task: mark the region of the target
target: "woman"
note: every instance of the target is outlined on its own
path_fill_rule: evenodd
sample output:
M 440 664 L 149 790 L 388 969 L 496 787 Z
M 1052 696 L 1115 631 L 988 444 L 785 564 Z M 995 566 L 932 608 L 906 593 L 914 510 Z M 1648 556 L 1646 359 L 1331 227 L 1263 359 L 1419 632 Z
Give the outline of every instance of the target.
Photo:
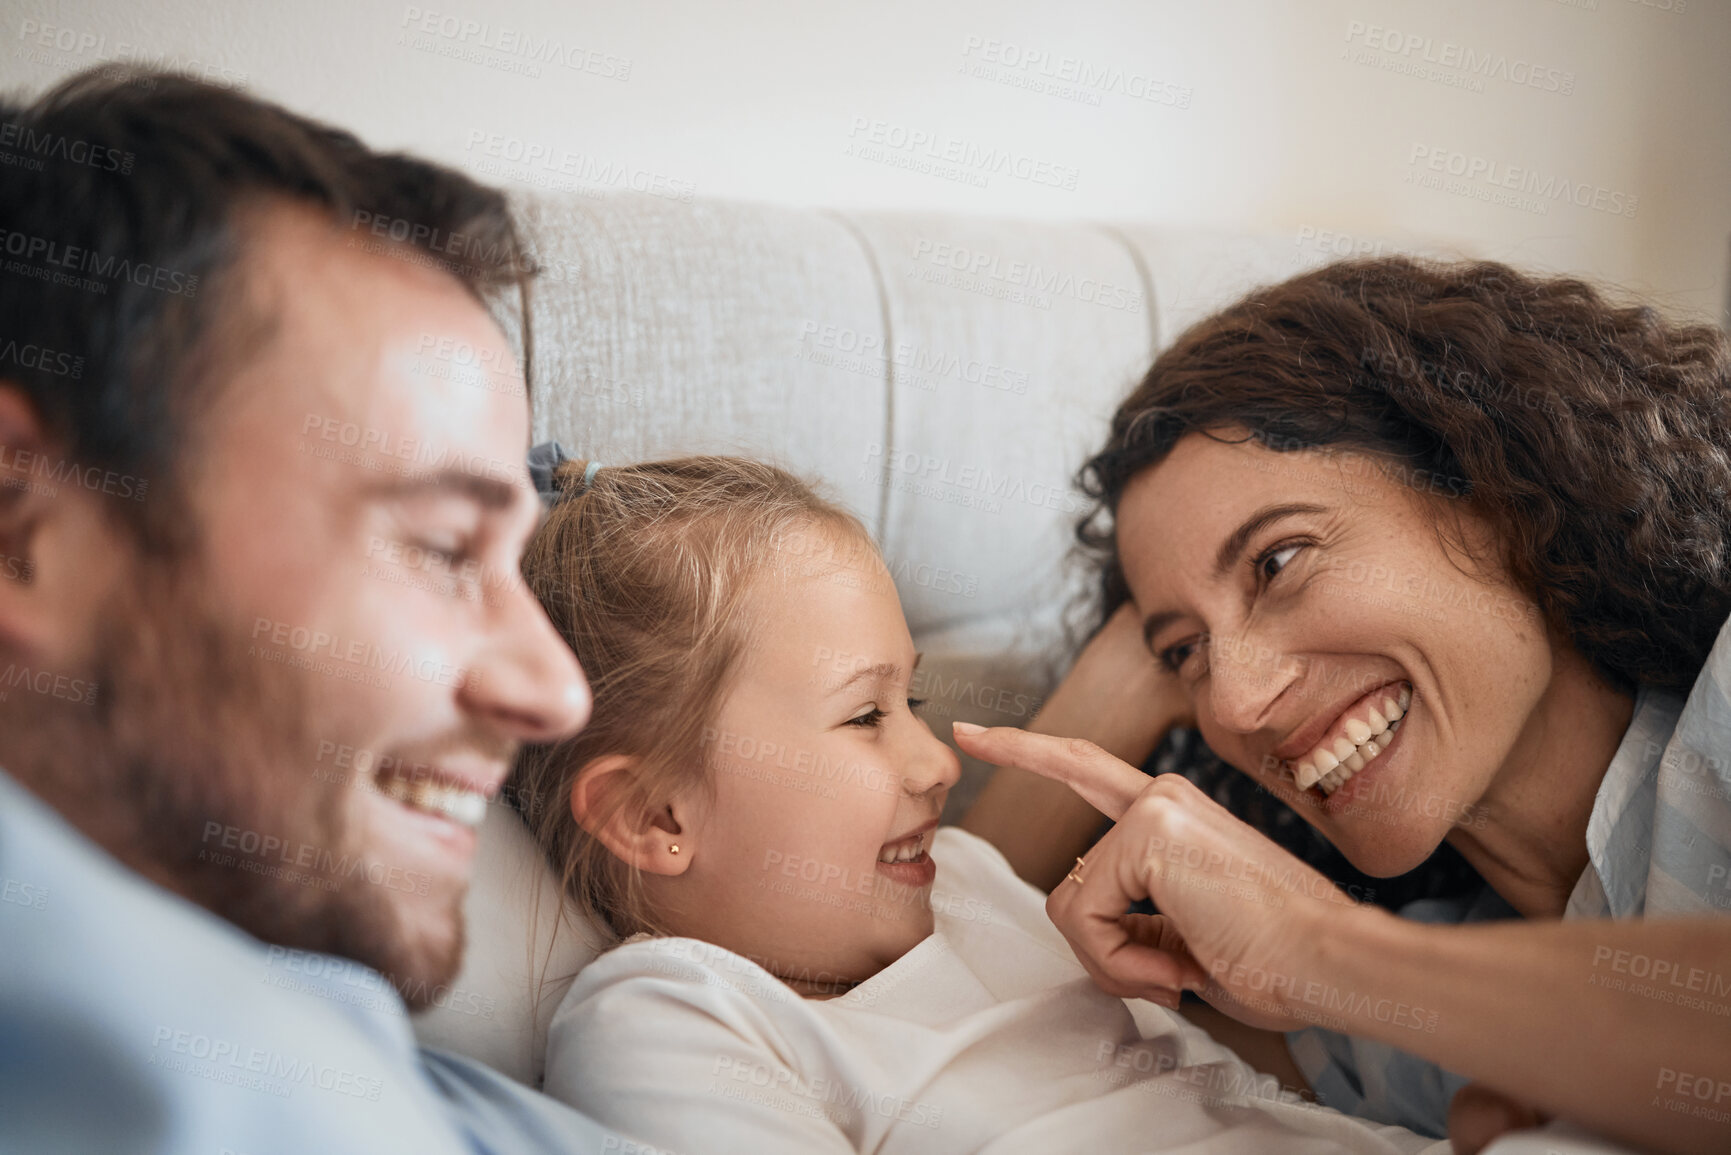
M 957 735 L 965 750 L 1004 767 L 965 824 L 1002 846 L 1027 845 L 1017 869 L 1054 890 L 1047 909 L 1107 991 L 1170 1000 L 1192 959 L 1212 976 L 1204 997 L 1244 1024 L 1286 1031 L 1304 1075 L 1334 1106 L 1437 1130 L 1454 1099 L 1451 1132 L 1464 1150 L 1508 1124 L 1559 1114 L 1632 1141 L 1678 1150 L 1731 1149 L 1731 919 L 1731 652 L 1731 640 L 1714 647 L 1731 606 L 1731 354 L 1717 330 L 1666 325 L 1651 309 L 1617 306 L 1580 281 L 1534 279 L 1497 264 L 1431 265 L 1399 258 L 1334 265 L 1253 294 L 1180 337 L 1116 413 L 1108 442 L 1082 472 L 1097 505 L 1080 536 L 1099 556 L 1105 621 L 1037 727 L 1093 744 L 1004 729 Z M 1297 812 L 1361 870 L 1385 878 L 1420 866 L 1446 841 L 1485 879 L 1483 900 L 1440 915 L 1481 925 L 1429 925 L 1359 905 L 1172 774 L 1150 780 L 1135 769 L 1168 727 L 1190 718 L 1222 757 Z M 1057 785 L 1063 782 L 1119 824 L 1059 881 L 1099 819 Z M 1150 896 L 1160 917 L 1120 916 Z

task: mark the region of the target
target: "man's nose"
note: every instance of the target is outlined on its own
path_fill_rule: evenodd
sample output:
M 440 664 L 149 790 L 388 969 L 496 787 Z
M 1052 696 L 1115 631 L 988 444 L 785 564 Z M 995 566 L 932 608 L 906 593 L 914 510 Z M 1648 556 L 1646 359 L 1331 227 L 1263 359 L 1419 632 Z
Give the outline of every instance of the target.
M 589 719 L 592 706 L 591 690 L 575 655 L 557 633 L 526 585 L 516 580 L 502 594 L 498 613 L 490 619 L 491 632 L 481 658 L 471 665 L 460 694 L 466 707 L 518 741 L 545 743 L 579 732 Z

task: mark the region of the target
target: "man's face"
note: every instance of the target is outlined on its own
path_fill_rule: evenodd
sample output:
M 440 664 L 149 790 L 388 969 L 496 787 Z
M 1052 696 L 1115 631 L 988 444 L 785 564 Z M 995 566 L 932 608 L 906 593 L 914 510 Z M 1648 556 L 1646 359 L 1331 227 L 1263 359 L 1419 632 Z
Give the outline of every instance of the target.
M 590 703 L 580 669 L 518 577 L 518 557 L 540 514 L 524 465 L 529 423 L 525 391 L 503 334 L 452 276 L 354 243 L 321 217 L 279 207 L 257 214 L 243 258 L 246 314 L 269 323 L 235 357 L 194 434 L 186 486 L 197 543 L 192 556 L 168 564 L 141 560 L 110 589 L 94 589 L 90 632 L 56 643 L 63 666 L 88 670 L 102 690 L 102 709 L 62 710 L 56 726 L 111 783 L 96 783 L 95 812 L 71 817 L 125 861 L 273 943 L 350 955 L 387 973 L 414 1005 L 455 974 L 462 952 L 461 904 L 475 848 L 475 829 L 521 741 L 551 741 L 582 726 Z M 117 533 L 91 551 L 116 549 Z

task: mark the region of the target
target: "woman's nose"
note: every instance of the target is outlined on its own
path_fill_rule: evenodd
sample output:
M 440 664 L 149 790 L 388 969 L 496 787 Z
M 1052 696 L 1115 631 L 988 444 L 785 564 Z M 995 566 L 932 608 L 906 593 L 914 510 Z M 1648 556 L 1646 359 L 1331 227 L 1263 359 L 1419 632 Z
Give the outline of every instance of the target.
M 1208 705 L 1215 722 L 1224 729 L 1239 733 L 1249 733 L 1264 726 L 1269 706 L 1280 694 L 1290 678 L 1281 654 L 1247 636 L 1242 635 L 1236 638 L 1218 637 L 1211 640 L 1208 655 Z

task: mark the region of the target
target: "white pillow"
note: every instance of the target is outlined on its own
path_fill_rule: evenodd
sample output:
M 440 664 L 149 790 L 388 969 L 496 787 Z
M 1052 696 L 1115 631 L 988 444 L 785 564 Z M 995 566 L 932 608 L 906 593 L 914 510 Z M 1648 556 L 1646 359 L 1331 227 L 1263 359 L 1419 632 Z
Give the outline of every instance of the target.
M 467 949 L 462 971 L 451 985 L 436 992 L 432 1007 L 413 1016 L 413 1028 L 420 1043 L 474 1058 L 528 1085 L 538 1087 L 542 1081 L 547 1027 L 575 972 L 597 956 L 602 938 L 562 896 L 556 877 L 520 817 L 503 802 L 495 802 L 480 829 L 474 876 L 465 904 Z

